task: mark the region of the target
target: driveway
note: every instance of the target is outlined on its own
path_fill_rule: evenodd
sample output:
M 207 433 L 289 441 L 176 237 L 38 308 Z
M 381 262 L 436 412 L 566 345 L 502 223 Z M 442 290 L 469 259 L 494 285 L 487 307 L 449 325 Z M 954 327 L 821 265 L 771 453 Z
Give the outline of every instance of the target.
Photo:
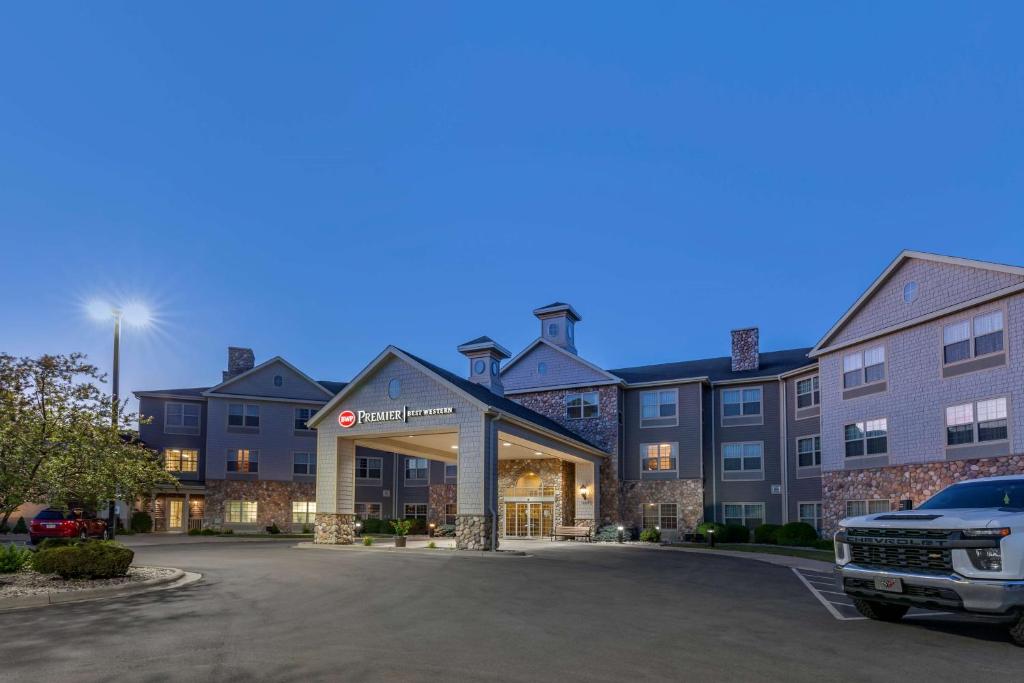
M 1011 680 L 1018 676 L 1024 652 L 1008 643 L 1000 627 L 938 618 L 903 624 L 836 620 L 791 569 L 733 557 L 617 547 L 613 545 L 536 543 L 529 557 L 482 557 L 442 550 L 404 554 L 399 551 L 297 549 L 288 541 L 205 543 L 137 547 L 137 562 L 202 572 L 204 581 L 182 589 L 141 595 L 126 600 L 85 603 L 0 613 L 0 680 L 275 680 L 488 680 L 499 681 L 748 680 L 823 681 Z

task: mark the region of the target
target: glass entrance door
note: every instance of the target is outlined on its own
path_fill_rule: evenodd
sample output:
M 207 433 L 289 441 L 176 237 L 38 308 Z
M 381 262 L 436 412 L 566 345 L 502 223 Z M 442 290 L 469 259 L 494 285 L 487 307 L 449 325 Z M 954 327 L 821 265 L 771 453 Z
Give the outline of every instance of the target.
M 168 530 L 181 530 L 183 525 L 183 501 L 180 499 L 168 499 Z
M 537 538 L 549 535 L 553 532 L 553 503 L 511 502 L 505 504 L 505 536 L 525 538 Z

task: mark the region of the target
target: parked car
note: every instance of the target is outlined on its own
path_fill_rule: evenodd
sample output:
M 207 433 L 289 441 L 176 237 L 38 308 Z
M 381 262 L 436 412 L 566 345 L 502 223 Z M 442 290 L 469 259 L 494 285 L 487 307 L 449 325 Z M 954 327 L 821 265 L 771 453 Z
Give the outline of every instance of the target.
M 81 510 L 64 510 L 56 508 L 48 508 L 40 511 L 29 524 L 30 539 L 33 545 L 37 545 L 47 538 L 97 538 L 106 539 L 110 537 L 106 522 L 96 517 L 94 513 Z

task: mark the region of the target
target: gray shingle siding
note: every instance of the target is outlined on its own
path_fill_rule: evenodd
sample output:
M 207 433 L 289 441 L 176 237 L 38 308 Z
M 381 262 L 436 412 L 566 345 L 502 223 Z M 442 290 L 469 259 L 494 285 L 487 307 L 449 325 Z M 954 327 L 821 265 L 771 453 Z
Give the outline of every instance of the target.
M 139 414 L 152 419 L 146 424 L 140 424 L 139 429 L 140 439 L 150 448 L 160 453 L 166 448 L 185 448 L 198 450 L 200 456 L 197 473 L 184 472 L 177 475 L 182 481 L 202 481 L 205 473 L 207 422 L 207 408 L 205 399 L 181 399 L 160 398 L 141 396 L 139 400 Z M 200 406 L 200 429 L 198 434 L 168 434 L 164 433 L 165 407 L 167 403 L 188 403 Z
M 609 378 L 566 353 L 552 348 L 542 342 L 502 373 L 502 382 L 507 392 L 511 391 L 581 384 L 607 382 Z M 538 370 L 538 366 L 542 361 L 546 366 L 546 373 L 542 375 Z
M 251 374 L 236 380 L 217 392 L 239 395 L 246 395 L 277 398 L 299 399 L 326 402 L 331 396 L 280 362 L 274 362 L 255 371 Z M 279 376 L 283 379 L 280 388 L 274 384 L 274 376 Z
M 657 387 L 659 391 L 678 390 L 678 426 L 640 428 L 640 396 L 646 389 L 624 390 L 624 447 L 622 461 L 622 480 L 646 480 L 692 478 L 701 478 L 701 415 L 702 385 L 697 382 Z M 654 443 L 677 443 L 677 473 L 646 473 L 642 471 L 640 446 Z
M 786 380 L 787 419 L 787 439 L 788 505 L 789 521 L 799 521 L 798 506 L 799 502 L 821 502 L 822 498 L 820 468 L 798 470 L 797 440 L 802 437 L 820 434 L 821 428 L 820 416 L 815 416 L 804 419 L 796 419 L 796 385 L 799 380 L 811 377 L 817 374 L 817 370 L 791 377 Z M 818 476 L 807 476 L 814 473 Z

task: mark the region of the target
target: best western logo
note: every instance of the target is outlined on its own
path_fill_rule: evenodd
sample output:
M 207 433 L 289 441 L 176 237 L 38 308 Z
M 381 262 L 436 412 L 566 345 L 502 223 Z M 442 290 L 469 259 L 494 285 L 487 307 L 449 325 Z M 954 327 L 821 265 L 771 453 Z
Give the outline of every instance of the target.
M 357 411 L 345 410 L 338 414 L 338 422 L 341 427 L 347 429 L 359 424 L 383 422 L 407 422 L 409 417 L 416 417 L 453 414 L 455 411 L 454 407 L 445 407 L 422 409 L 410 409 L 405 405 L 402 409 L 385 411 Z
M 345 410 L 340 413 L 338 419 L 339 425 L 343 428 L 350 428 L 356 424 L 357 416 L 350 410 Z

